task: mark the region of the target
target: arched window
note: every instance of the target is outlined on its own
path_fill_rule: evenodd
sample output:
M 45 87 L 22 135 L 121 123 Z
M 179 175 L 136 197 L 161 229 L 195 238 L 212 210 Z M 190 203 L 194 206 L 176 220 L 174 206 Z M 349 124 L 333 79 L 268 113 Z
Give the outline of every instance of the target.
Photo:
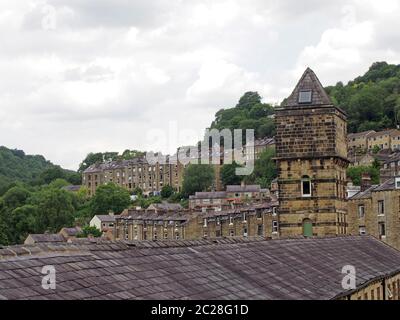
M 302 197 L 311 197 L 311 181 L 309 177 L 307 176 L 303 176 L 301 182 L 301 187 Z
M 312 221 L 309 219 L 304 219 L 303 222 L 303 236 L 308 237 L 312 237 L 313 235 L 313 228 Z

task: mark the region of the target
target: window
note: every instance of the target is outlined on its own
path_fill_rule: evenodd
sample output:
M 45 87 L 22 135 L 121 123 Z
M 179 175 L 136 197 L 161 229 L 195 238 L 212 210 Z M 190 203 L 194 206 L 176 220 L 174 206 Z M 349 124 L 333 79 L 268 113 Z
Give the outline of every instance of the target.
M 298 102 L 302 104 L 303 103 L 311 103 L 312 101 L 312 90 L 301 90 L 299 93 L 299 97 Z
M 364 218 L 365 216 L 365 209 L 364 205 L 359 205 L 358 208 L 358 212 L 359 218 Z
M 262 225 L 258 225 L 257 228 L 257 235 L 259 236 L 263 236 L 263 227 L 262 229 L 263 226 Z
M 205 217 L 203 220 L 203 227 L 207 227 L 207 220 Z
M 167 239 L 168 237 L 168 233 L 166 231 L 164 234 L 164 239 Z
M 365 235 L 366 233 L 366 228 L 364 227 L 359 227 L 359 235 Z
M 230 230 L 229 233 L 230 237 L 233 237 L 234 235 L 234 230 Z
M 231 214 L 229 217 L 229 224 L 232 225 L 233 225 L 233 217 Z
M 303 176 L 301 183 L 301 188 L 302 196 L 305 197 L 311 197 L 311 182 L 309 177 L 307 176 Z
M 246 214 L 244 211 L 243 216 L 243 222 L 246 222 Z
M 385 214 L 384 207 L 384 200 L 379 200 L 378 203 L 378 215 L 383 215 Z
M 203 238 L 207 238 L 208 235 L 207 232 L 204 232 L 203 234 Z
M 386 236 L 386 232 L 385 223 L 379 223 L 379 236 L 382 240 L 382 237 L 385 237 Z
M 272 233 L 278 233 L 278 221 L 272 221 Z
M 395 180 L 395 185 L 396 189 L 400 189 L 400 177 L 396 177 Z
M 272 210 L 273 217 L 274 216 L 278 215 L 277 214 L 277 207 L 273 207 Z
M 246 237 L 248 236 L 247 228 L 244 228 L 243 231 L 243 236 Z

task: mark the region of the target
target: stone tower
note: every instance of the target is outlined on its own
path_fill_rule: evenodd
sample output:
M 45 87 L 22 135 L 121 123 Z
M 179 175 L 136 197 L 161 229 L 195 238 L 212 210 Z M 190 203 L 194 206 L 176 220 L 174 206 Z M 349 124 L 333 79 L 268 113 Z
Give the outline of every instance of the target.
M 279 205 L 279 217 L 280 235 L 284 237 L 296 235 L 315 236 L 347 234 L 346 171 L 348 165 L 347 154 L 347 120 L 344 111 L 334 106 L 314 72 L 308 68 L 304 73 L 293 92 L 276 114 L 276 158 L 278 170 Z

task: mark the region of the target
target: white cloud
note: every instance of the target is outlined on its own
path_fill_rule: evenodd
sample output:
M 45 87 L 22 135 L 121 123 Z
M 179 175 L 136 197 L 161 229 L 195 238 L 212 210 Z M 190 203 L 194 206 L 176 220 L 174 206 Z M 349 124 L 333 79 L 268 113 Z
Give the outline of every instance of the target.
M 326 85 L 349 80 L 365 71 L 372 62 L 380 60 L 399 63 L 400 44 L 398 37 L 400 8 L 398 1 L 382 0 L 378 2 L 371 0 L 358 0 L 329 2 L 317 0 L 306 0 L 301 2 L 268 0 L 222 1 L 202 0 L 198 1 L 164 0 L 147 1 L 113 0 L 30 0 L 12 1 L 0 1 L 0 134 L 4 145 L 23 149 L 29 153 L 39 153 L 56 163 L 74 169 L 89 151 L 136 149 L 170 151 L 175 147 L 159 141 L 145 141 L 146 132 L 152 128 L 167 130 L 170 121 L 175 121 L 180 130 L 195 129 L 199 133 L 212 122 L 215 111 L 234 106 L 241 95 L 248 90 L 258 90 L 266 101 L 277 102 L 287 96 L 306 66 L 312 66 Z M 187 136 L 181 144 L 193 144 L 193 137 Z

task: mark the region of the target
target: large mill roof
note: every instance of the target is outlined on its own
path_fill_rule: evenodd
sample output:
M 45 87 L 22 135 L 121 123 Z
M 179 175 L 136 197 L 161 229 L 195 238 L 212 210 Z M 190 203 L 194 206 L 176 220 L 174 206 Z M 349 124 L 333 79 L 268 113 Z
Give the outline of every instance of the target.
M 0 299 L 329 299 L 336 298 L 346 293 L 341 284 L 343 277 L 342 268 L 347 265 L 355 266 L 357 273 L 357 286 L 360 287 L 380 278 L 400 271 L 400 252 L 369 236 L 350 236 L 344 237 L 276 240 L 246 239 L 223 239 L 219 240 L 138 242 L 83 242 L 75 244 L 45 244 L 30 246 L 16 246 L 0 249 Z M 46 265 L 53 265 L 56 271 L 56 289 L 45 290 L 41 288 L 42 268 Z

